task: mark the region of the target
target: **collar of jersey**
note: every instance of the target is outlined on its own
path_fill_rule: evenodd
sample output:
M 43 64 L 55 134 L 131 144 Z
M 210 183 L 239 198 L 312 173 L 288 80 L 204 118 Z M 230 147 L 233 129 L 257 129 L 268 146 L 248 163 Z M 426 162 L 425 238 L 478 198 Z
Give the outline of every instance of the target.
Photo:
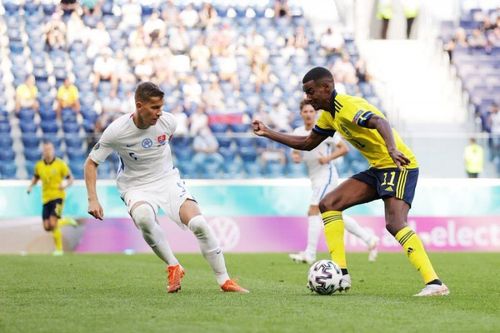
M 333 116 L 334 115 L 335 107 L 335 99 L 337 95 L 337 93 L 335 89 L 334 89 L 331 95 L 330 100 L 330 112 Z
M 53 160 L 51 160 L 48 164 L 42 157 L 42 161 L 43 161 L 45 165 L 51 165 L 56 159 L 56 157 L 54 157 Z

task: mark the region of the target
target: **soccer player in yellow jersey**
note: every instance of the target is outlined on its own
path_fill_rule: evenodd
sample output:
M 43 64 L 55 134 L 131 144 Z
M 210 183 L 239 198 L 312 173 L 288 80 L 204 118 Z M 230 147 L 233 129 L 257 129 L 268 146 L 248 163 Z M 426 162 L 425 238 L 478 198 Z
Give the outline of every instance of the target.
M 62 160 L 55 156 L 54 147 L 51 142 L 44 142 L 43 145 L 42 159 L 36 163 L 34 170 L 34 175 L 26 193 L 30 194 L 34 185 L 40 180 L 42 181 L 42 198 L 43 208 L 42 212 L 43 224 L 45 230 L 53 233 L 55 248 L 53 255 L 63 255 L 63 248 L 61 227 L 66 224 L 76 225 L 76 221 L 70 218 L 61 218 L 65 196 L 65 189 L 73 183 L 73 177 L 67 164 Z
M 253 123 L 254 133 L 299 150 L 311 150 L 337 131 L 364 155 L 370 164 L 370 168 L 349 178 L 329 193 L 320 201 L 319 206 L 324 224 L 325 237 L 332 259 L 342 268 L 343 276 L 341 288 L 347 291 L 351 286 L 351 279 L 347 269 L 344 245 L 344 225 L 342 212 L 349 207 L 379 199 L 384 201 L 385 208 L 386 228 L 398 241 L 404 249 L 411 263 L 420 273 L 426 285 L 416 296 L 434 296 L 449 295 L 449 290 L 436 274 L 419 237 L 407 224 L 408 213 L 413 199 L 418 176 L 418 163 L 414 155 L 378 109 L 362 98 L 336 93 L 333 77 L 330 71 L 321 67 L 315 67 L 305 75 L 302 82 L 307 101 L 311 103 L 315 109 L 323 110 L 315 126 L 308 136 L 296 136 L 273 131 L 257 119 Z

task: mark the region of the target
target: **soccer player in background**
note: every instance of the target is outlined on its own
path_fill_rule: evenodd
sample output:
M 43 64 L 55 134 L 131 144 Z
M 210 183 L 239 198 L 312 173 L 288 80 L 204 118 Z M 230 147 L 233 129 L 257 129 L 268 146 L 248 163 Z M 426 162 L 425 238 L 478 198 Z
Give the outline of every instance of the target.
M 68 166 L 63 160 L 56 157 L 54 147 L 51 142 L 44 142 L 42 149 L 42 159 L 35 164 L 33 178 L 27 190 L 28 195 L 40 179 L 42 182 L 42 204 L 43 202 L 42 216 L 44 229 L 48 232 L 52 232 L 55 246 L 55 250 L 52 255 L 58 256 L 63 255 L 63 241 L 61 227 L 65 225 L 77 225 L 76 221 L 71 218 L 61 218 L 62 214 L 65 196 L 65 189 L 73 184 L 73 177 Z
M 180 179 L 178 171 L 173 165 L 169 142 L 176 129 L 176 121 L 172 114 L 163 112 L 164 94 L 159 87 L 150 82 L 143 82 L 136 87 L 135 100 L 136 109 L 134 113 L 121 116 L 111 123 L 106 129 L 85 162 L 84 173 L 88 196 L 88 213 L 102 221 L 104 213 L 97 196 L 96 188 L 97 168 L 113 150 L 119 154 L 121 163 L 117 178 L 117 186 L 121 197 L 127 206 L 129 213 L 135 224 L 141 231 L 144 239 L 158 257 L 167 264 L 168 292 L 173 293 L 181 290 L 181 281 L 185 272 L 174 255 L 164 234 L 157 220 L 159 208 L 163 210 L 169 218 L 182 228 L 191 230 L 197 238 L 202 253 L 214 272 L 217 282 L 224 292 L 249 292 L 229 277 L 226 267 L 224 257 L 217 238 L 201 213 L 198 205 L 186 188 L 184 182 Z
M 306 164 L 312 188 L 312 195 L 308 212 L 308 229 L 307 246 L 305 250 L 298 253 L 288 255 L 293 261 L 311 264 L 316 261 L 316 254 L 318 241 L 322 227 L 322 222 L 319 207 L 319 202 L 325 195 L 333 190 L 338 184 L 338 173 L 333 162 L 336 159 L 348 153 L 349 149 L 347 145 L 342 139 L 339 133 L 335 133 L 333 137 L 329 137 L 318 145 L 318 146 L 310 151 L 301 152 L 297 150 L 292 150 L 292 158 L 295 163 L 301 163 L 302 161 Z M 358 224 L 356 220 L 346 214 L 342 214 L 345 227 L 348 231 L 362 240 L 367 246 L 369 250 L 368 261 L 375 261 L 377 254 L 378 237 L 372 234 Z M 305 100 L 300 103 L 300 113 L 305 125 L 296 128 L 293 132 L 294 135 L 300 135 L 305 136 L 309 135 L 316 122 L 317 111 L 314 108 L 308 101 Z
M 403 247 L 411 264 L 418 270 L 426 286 L 416 296 L 440 296 L 449 294 L 449 289 L 438 277 L 418 236 L 407 224 L 408 214 L 413 199 L 418 177 L 418 163 L 414 155 L 378 109 L 362 98 L 347 95 L 337 94 L 332 74 L 329 70 L 321 67 L 315 67 L 306 74 L 302 81 L 306 99 L 317 110 L 323 110 L 310 134 L 305 136 L 298 136 L 281 133 L 272 130 L 259 120 L 252 122 L 255 135 L 263 136 L 299 150 L 312 150 L 328 137 L 338 132 L 364 155 L 371 167 L 367 170 L 352 176 L 329 193 L 321 200 L 319 206 L 324 225 L 326 241 L 333 261 L 342 268 L 343 276 L 340 287 L 346 290 L 351 287 L 351 277 L 348 273 L 344 245 L 344 224 L 342 212 L 349 207 L 379 199 L 384 200 L 386 228 Z

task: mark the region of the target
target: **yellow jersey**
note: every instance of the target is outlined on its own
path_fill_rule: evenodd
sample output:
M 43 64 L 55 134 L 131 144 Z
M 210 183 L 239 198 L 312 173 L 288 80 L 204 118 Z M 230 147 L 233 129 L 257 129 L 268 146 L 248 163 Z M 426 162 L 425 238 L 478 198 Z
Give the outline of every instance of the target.
M 370 129 L 366 127 L 366 122 L 374 115 L 386 119 L 382 112 L 362 98 L 353 96 L 338 94 L 334 93 L 334 117 L 330 112 L 322 111 L 313 130 L 322 135 L 332 136 L 337 131 L 349 142 L 360 151 L 363 156 L 367 159 L 371 167 L 380 169 L 397 167 L 390 156 L 384 140 L 380 134 L 376 129 Z M 411 162 L 405 167 L 409 169 L 418 168 L 418 163 L 414 154 L 402 140 L 396 130 L 392 129 L 395 142 L 397 149 L 403 153 Z
M 34 171 L 34 175 L 40 179 L 42 183 L 42 200 L 43 204 L 56 199 L 65 199 L 65 192 L 60 189 L 61 183 L 64 179 L 70 175 L 70 170 L 67 164 L 62 160 L 56 157 L 52 162 L 47 164 L 43 159 L 39 161 L 35 164 Z
M 58 90 L 56 98 L 60 101 L 63 108 L 67 107 L 71 107 L 79 99 L 79 95 L 78 88 L 74 85 L 72 84 L 67 87 L 63 84 Z

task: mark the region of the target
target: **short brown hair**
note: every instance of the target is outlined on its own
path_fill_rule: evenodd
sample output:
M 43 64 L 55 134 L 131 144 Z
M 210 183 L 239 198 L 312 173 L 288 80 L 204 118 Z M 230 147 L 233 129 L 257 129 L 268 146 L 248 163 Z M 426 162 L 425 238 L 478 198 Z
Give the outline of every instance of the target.
M 151 98 L 156 97 L 163 98 L 164 96 L 164 92 L 155 84 L 151 82 L 141 82 L 137 87 L 135 93 L 135 101 L 146 102 L 148 102 Z
M 300 103 L 300 109 L 298 110 L 303 111 L 301 110 L 305 107 L 304 106 L 308 105 L 312 105 L 309 101 L 305 100 L 302 100 Z

